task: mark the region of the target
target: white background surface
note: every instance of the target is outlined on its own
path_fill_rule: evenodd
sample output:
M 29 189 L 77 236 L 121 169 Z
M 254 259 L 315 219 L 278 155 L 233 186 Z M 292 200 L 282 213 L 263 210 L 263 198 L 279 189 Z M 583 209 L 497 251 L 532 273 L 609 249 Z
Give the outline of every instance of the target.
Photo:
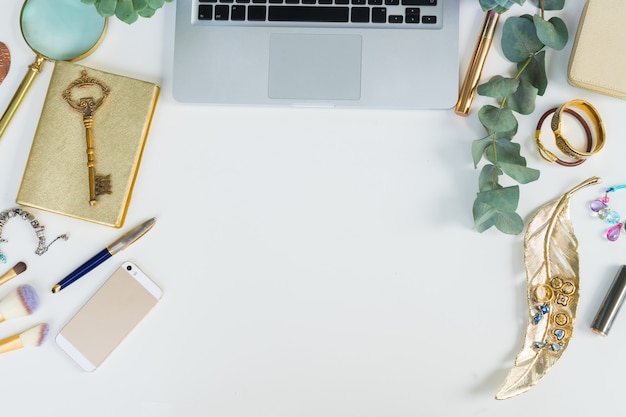
M 571 40 L 563 51 L 548 51 L 549 87 L 532 115 L 521 117 L 517 140 L 530 166 L 541 169 L 541 179 L 521 187 L 520 214 L 527 220 L 537 208 L 592 175 L 603 177 L 603 184 L 583 190 L 572 199 L 571 216 L 580 244 L 581 296 L 574 336 L 567 351 L 546 378 L 524 395 L 500 402 L 493 398 L 521 346 L 527 319 L 522 237 L 502 235 L 494 229 L 481 234 L 473 230 L 471 208 L 477 187 L 478 170 L 473 169 L 469 145 L 484 134 L 475 113 L 489 99 L 478 97 L 469 118 L 458 117 L 451 111 L 409 111 L 217 107 L 178 104 L 170 96 L 174 4 L 169 4 L 154 17 L 129 26 L 112 19 L 103 45 L 81 64 L 159 83 L 163 88 L 125 226 L 121 231 L 31 209 L 45 226 L 48 239 L 67 231 L 70 241 L 57 243 L 42 258 L 33 254 L 37 242 L 30 228 L 16 220 L 4 229 L 7 270 L 19 260 L 27 261 L 28 271 L 0 289 L 1 297 L 19 283 L 29 283 L 39 289 L 43 307 L 32 316 L 0 324 L 0 337 L 6 337 L 44 320 L 50 323 L 53 335 L 124 260 L 134 260 L 164 289 L 164 298 L 97 372 L 84 373 L 51 341 L 40 347 L 0 355 L 2 414 L 30 416 L 236 416 L 307 417 L 500 416 L 618 414 L 623 409 L 622 376 L 626 368 L 626 317 L 619 317 L 607 339 L 593 334 L 588 327 L 619 265 L 626 262 L 626 238 L 611 244 L 602 237 L 606 224 L 588 215 L 587 204 L 608 186 L 626 182 L 622 163 L 626 150 L 622 127 L 626 102 L 571 87 L 566 80 L 567 64 L 583 0 L 568 0 L 564 11 L 556 12 L 568 25 Z M 537 119 L 546 110 L 574 98 L 587 99 L 601 111 L 608 134 L 605 149 L 576 169 L 546 163 L 537 155 L 532 137 Z M 53 65 L 46 65 L 0 143 L 0 209 L 12 208 Z M 0 89 L 0 108 L 4 109 L 34 56 L 21 39 L 18 23 L 21 0 L 4 0 L 0 6 L 0 39 L 12 49 L 13 67 Z M 48 293 L 52 285 L 129 228 L 154 215 L 158 224 L 146 237 L 58 295 Z M 462 0 L 460 78 L 464 74 L 483 15 L 476 0 Z M 483 78 L 513 72 L 495 42 Z M 626 212 L 626 195 L 614 194 L 613 206 Z

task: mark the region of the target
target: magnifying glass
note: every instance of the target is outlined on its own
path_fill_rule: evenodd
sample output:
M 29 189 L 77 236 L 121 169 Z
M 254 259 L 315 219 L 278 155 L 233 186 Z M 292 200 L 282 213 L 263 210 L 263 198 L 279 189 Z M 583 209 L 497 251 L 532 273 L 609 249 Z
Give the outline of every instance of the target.
M 85 57 L 95 50 L 103 38 L 106 27 L 106 19 L 98 14 L 94 6 L 84 4 L 79 0 L 25 0 L 20 17 L 20 22 L 23 38 L 36 55 L 35 61 L 29 66 L 28 70 L 0 121 L 0 138 L 2 136 L 38 73 L 46 60 L 58 60 L 75 61 Z

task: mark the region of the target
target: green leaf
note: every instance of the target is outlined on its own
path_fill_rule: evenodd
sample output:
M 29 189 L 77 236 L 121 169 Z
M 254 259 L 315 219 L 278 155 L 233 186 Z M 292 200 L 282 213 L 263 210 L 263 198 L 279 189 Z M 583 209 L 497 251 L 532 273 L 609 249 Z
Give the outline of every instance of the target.
M 489 135 L 487 137 L 473 141 L 471 150 L 472 152 L 473 160 L 474 164 L 474 168 L 477 168 L 477 166 L 480 161 L 481 160 L 486 148 L 492 144 L 493 136 Z
M 517 208 L 519 197 L 519 186 L 512 186 L 491 190 L 478 192 L 476 200 L 495 208 L 500 211 L 507 212 L 514 212 Z
M 568 32 L 567 27 L 563 21 L 563 20 L 557 17 L 553 17 L 547 22 L 538 15 L 534 15 L 533 19 L 536 29 L 536 35 L 541 42 L 547 46 L 557 50 L 563 49 L 567 43 L 568 39 Z
M 548 84 L 545 62 L 545 50 L 543 50 L 534 55 L 529 63 L 525 67 L 523 71 L 524 63 L 518 63 L 517 67 L 518 71 L 521 71 L 520 79 L 525 81 L 537 88 L 537 95 L 541 96 L 544 94 Z
M 488 191 L 478 193 L 473 208 L 474 226 L 480 233 L 494 225 L 497 229 L 504 233 L 513 235 L 518 234 L 522 231 L 524 226 L 523 221 L 519 215 L 515 212 L 519 198 L 519 186 L 514 186 Z
M 564 8 L 565 0 L 531 0 L 533 4 L 539 8 L 541 8 L 543 3 L 543 9 L 546 10 L 561 10 Z
M 521 148 L 520 144 L 510 141 L 512 140 L 502 138 L 495 141 L 494 147 L 488 148 L 485 153 L 486 158 L 493 163 L 497 165 L 503 162 L 522 166 L 526 166 L 526 162 L 525 158 L 521 156 Z
M 138 17 L 138 15 L 133 6 L 133 0 L 118 0 L 117 5 L 115 12 L 115 16 L 122 21 L 128 24 L 130 24 L 136 21 Z
M 162 7 L 164 3 L 164 0 L 148 0 L 148 5 L 153 9 L 158 9 Z
M 498 178 L 502 173 L 501 169 L 491 164 L 486 164 L 482 169 L 479 178 L 479 190 L 480 192 L 498 189 L 501 189 L 502 187 L 498 182 Z
M 490 105 L 485 105 L 479 110 L 478 115 L 479 119 L 488 132 L 504 132 L 517 131 L 518 123 L 511 110 L 507 108 L 501 108 Z
M 138 12 L 139 12 L 145 9 L 148 5 L 148 0 L 132 0 L 133 6 L 135 11 Z
M 502 50 L 506 58 L 513 62 L 522 62 L 535 53 L 542 49 L 544 45 L 537 36 L 534 23 L 523 17 L 510 17 L 504 23 L 502 33 Z
M 478 86 L 477 88 L 477 92 L 479 95 L 491 97 L 496 98 L 503 98 L 511 94 L 517 90 L 519 83 L 518 79 L 510 78 L 506 78 L 498 75 L 493 77 L 487 82 Z
M 498 211 L 492 207 L 488 205 L 475 200 L 473 207 L 474 227 L 477 231 L 481 233 L 495 225 L 496 220 L 498 216 Z
M 151 17 L 155 14 L 156 10 L 157 9 L 154 9 L 149 6 L 146 7 L 140 11 L 139 10 L 139 15 L 142 17 L 147 18 Z
M 504 173 L 518 182 L 524 184 L 532 182 L 538 179 L 540 175 L 540 171 L 535 169 L 520 165 L 503 162 L 499 162 L 500 167 Z
M 523 220 L 517 213 L 513 212 L 499 212 L 495 220 L 495 225 L 498 230 L 506 234 L 513 235 L 517 235 L 521 233 L 524 228 L 524 224 Z
M 117 0 L 98 0 L 95 4 L 97 10 L 100 15 L 104 17 L 114 16 L 117 4 Z
M 507 97 L 506 106 L 516 112 L 525 115 L 531 114 L 535 108 L 535 103 L 538 89 L 525 80 L 521 80 L 519 87 L 511 96 Z
M 91 5 L 95 4 L 97 0 L 81 0 L 82 3 L 85 4 Z

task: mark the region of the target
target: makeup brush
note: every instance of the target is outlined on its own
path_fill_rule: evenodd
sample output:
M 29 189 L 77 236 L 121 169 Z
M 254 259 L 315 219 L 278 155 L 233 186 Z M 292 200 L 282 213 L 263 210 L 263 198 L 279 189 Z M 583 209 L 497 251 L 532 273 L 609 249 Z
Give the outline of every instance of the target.
M 11 292 L 0 301 L 0 322 L 12 318 L 24 316 L 31 314 L 39 307 L 39 297 L 36 291 L 32 286 L 26 284 L 18 287 Z
M 49 326 L 46 322 L 33 327 L 19 334 L 0 340 L 0 353 L 3 353 L 26 347 L 37 347 L 44 343 L 47 338 L 49 331 Z
M 18 275 L 24 272 L 27 268 L 26 264 L 25 263 L 20 261 L 11 269 L 1 276 L 0 277 L 0 285 L 4 284 Z

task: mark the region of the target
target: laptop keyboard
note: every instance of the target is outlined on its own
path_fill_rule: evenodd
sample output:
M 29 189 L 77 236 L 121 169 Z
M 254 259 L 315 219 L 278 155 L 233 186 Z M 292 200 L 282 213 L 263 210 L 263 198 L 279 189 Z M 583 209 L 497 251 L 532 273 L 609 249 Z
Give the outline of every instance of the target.
M 442 0 L 197 0 L 197 15 L 194 19 L 199 23 L 212 24 L 256 26 L 347 26 L 390 27 L 388 26 L 432 29 L 441 28 Z

